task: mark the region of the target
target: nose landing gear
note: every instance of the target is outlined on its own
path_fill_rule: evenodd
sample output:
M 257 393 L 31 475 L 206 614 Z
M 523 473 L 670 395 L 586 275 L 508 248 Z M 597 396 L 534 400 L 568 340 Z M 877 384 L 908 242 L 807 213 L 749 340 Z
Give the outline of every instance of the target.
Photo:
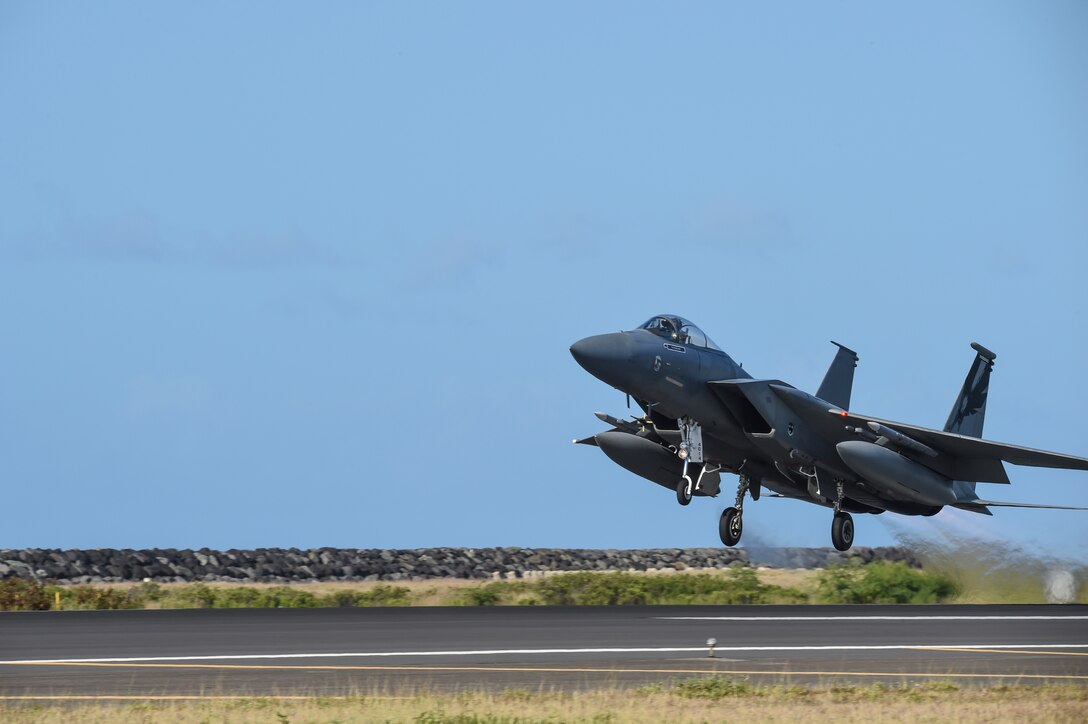
M 683 468 L 681 478 L 676 487 L 678 504 L 685 506 L 690 503 L 695 487 L 691 478 L 688 473 L 689 463 L 703 463 L 703 450 L 701 426 L 691 418 L 683 417 L 678 420 L 681 437 L 681 442 L 677 454 L 683 462 Z M 702 478 L 702 472 L 700 472 L 700 482 Z
M 685 470 L 683 475 L 676 488 L 677 500 L 680 505 L 685 506 L 691 502 L 693 493 L 693 485 L 691 479 L 687 474 L 687 462 L 685 459 Z
M 695 491 L 711 497 L 717 497 L 719 491 L 721 466 L 704 462 L 700 465 L 698 474 L 694 482 L 688 472 L 687 460 L 684 467 L 681 479 L 678 483 L 676 488 L 678 504 L 688 506 Z

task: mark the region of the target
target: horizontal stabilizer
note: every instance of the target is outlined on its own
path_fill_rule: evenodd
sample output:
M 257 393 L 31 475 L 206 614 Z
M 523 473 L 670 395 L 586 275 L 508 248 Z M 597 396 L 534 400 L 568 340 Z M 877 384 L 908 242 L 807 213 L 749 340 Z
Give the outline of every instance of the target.
M 966 502 L 968 503 L 957 503 L 953 505 L 953 507 L 975 513 L 991 516 L 994 515 L 983 505 L 976 503 Z
M 1036 504 L 1008 502 L 1000 502 L 980 500 L 971 500 L 968 504 L 975 506 L 1004 507 L 1026 508 L 1049 509 L 1078 510 L 1088 510 L 1088 507 L 1064 506 L 1058 505 Z M 956 507 L 960 507 L 965 504 L 957 504 Z

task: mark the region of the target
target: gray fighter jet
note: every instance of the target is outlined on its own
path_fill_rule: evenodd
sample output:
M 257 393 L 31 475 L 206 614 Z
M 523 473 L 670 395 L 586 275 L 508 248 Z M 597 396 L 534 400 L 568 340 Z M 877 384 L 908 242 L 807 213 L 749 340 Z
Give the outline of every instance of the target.
M 758 501 L 762 487 L 779 497 L 800 499 L 833 509 L 832 542 L 838 550 L 849 550 L 855 536 L 851 513 L 892 514 L 932 516 L 948 506 L 991 516 L 990 506 L 1079 509 L 1074 507 L 985 501 L 976 494 L 976 482 L 1009 484 L 1003 462 L 1029 466 L 1088 470 L 1088 459 L 981 439 L 990 377 L 996 355 L 975 342 L 970 346 L 977 352 L 943 431 L 864 416 L 849 410 L 857 353 L 836 342 L 836 354 L 815 396 L 778 380 L 754 379 L 693 324 L 675 315 L 657 315 L 636 330 L 586 337 L 569 348 L 576 361 L 591 374 L 635 399 L 644 415 L 626 420 L 596 413 L 611 429 L 575 442 L 599 447 L 612 461 L 640 476 L 674 491 L 681 506 L 689 504 L 693 496 L 718 496 L 722 471 L 739 475 L 735 504 L 723 511 L 719 524 L 720 539 L 729 547 L 740 542 L 745 494 Z

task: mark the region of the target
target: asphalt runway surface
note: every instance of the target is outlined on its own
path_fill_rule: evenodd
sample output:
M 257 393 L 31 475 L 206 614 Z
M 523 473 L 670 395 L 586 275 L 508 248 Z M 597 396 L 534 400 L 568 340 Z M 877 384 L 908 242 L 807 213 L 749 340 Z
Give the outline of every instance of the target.
M 185 696 L 399 694 L 427 691 L 530 689 L 561 690 L 640 685 L 718 673 L 747 677 L 755 683 L 860 683 L 947 680 L 970 685 L 1049 683 L 1088 685 L 1088 606 L 737 606 L 567 607 L 81 611 L 0 613 L 0 697 L 5 699 L 83 697 L 181 697 Z M 715 657 L 708 657 L 709 638 L 716 639 Z

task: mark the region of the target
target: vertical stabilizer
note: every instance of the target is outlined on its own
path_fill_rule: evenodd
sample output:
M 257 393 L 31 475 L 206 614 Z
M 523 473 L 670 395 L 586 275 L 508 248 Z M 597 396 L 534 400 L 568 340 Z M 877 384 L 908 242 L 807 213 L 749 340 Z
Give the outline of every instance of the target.
M 976 342 L 970 345 L 976 351 L 977 355 L 968 372 L 961 390 L 944 427 L 945 431 L 972 437 L 982 437 L 983 427 L 990 377 L 996 355 Z
M 839 349 L 816 393 L 817 397 L 844 410 L 849 409 L 854 372 L 859 358 L 854 351 L 836 342 L 832 341 Z

